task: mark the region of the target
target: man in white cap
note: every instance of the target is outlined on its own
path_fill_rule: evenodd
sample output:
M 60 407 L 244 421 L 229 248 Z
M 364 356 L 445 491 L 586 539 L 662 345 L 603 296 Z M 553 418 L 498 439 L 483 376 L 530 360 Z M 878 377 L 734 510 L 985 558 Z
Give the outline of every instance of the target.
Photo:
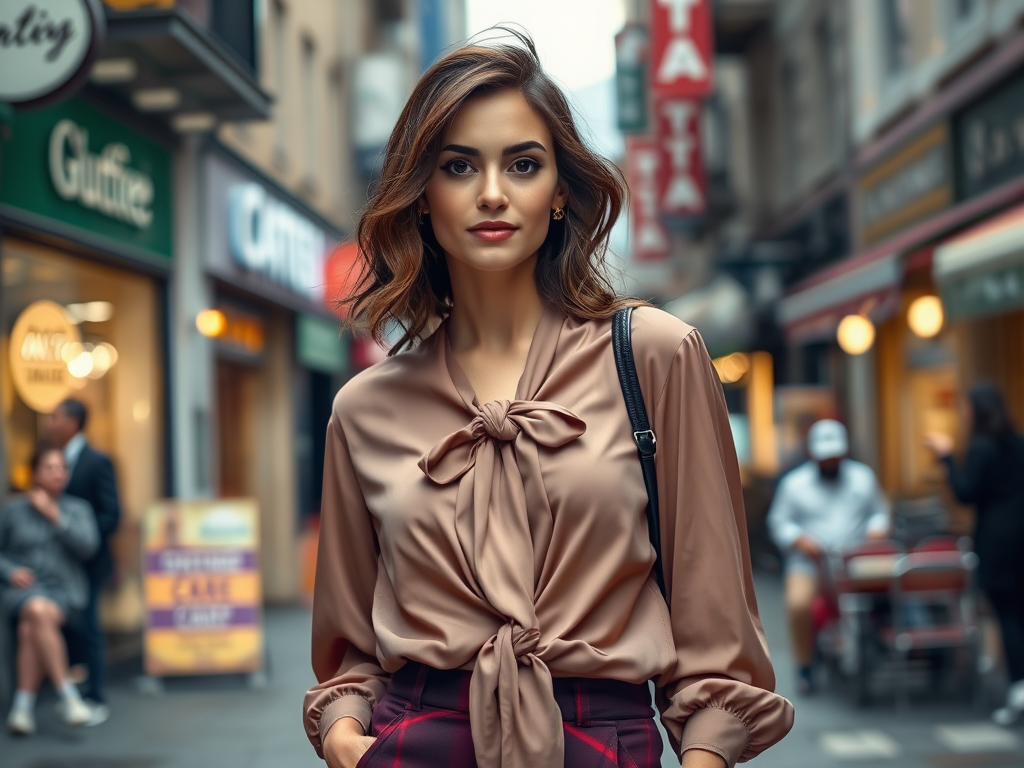
M 771 535 L 785 556 L 786 586 L 786 601 L 793 652 L 798 669 L 797 690 L 804 695 L 813 690 L 812 664 L 813 650 L 812 604 L 818 591 L 819 562 L 825 552 L 888 536 L 891 525 L 889 506 L 870 467 L 848 458 L 848 440 L 846 428 L 835 420 L 821 420 L 812 425 L 808 434 L 808 452 L 811 459 L 788 473 L 780 480 L 767 520 Z

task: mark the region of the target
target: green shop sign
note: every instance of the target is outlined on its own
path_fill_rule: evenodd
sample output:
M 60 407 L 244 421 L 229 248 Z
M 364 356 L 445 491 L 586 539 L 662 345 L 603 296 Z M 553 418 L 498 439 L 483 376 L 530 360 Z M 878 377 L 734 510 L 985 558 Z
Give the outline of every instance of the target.
M 48 109 L 15 113 L 10 140 L 0 146 L 0 203 L 68 225 L 168 259 L 172 257 L 172 157 L 169 151 L 125 127 L 101 111 L 75 99 Z
M 339 322 L 306 313 L 297 316 L 296 332 L 297 336 L 297 356 L 299 363 L 310 369 L 329 374 L 344 371 L 348 364 L 347 339 L 339 336 Z
M 951 281 L 944 285 L 940 285 L 940 293 L 948 314 L 952 318 L 981 317 L 1024 308 L 1024 263 L 1016 263 Z

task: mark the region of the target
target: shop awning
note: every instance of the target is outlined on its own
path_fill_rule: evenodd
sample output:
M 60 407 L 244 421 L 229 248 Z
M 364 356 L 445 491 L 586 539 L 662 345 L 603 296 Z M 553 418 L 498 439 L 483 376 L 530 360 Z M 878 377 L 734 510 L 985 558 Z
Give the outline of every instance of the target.
M 1020 205 L 1003 214 L 971 229 L 936 249 L 933 264 L 933 277 L 939 287 L 948 318 L 976 317 L 995 314 L 1024 307 L 1024 205 Z
M 779 302 L 777 318 L 791 342 L 806 342 L 827 338 L 834 333 L 841 319 L 847 314 L 864 314 L 877 323 L 891 317 L 898 309 L 902 271 L 898 252 L 867 260 L 851 259 L 841 263 L 799 286 Z
M 127 68 L 124 79 L 104 80 L 94 71 L 91 82 L 139 109 L 172 121 L 176 115 L 210 115 L 216 120 L 265 120 L 270 114 L 272 99 L 260 86 L 250 66 L 215 38 L 208 24 L 201 22 L 183 7 L 165 3 L 162 7 L 137 9 L 138 3 L 117 4 L 131 9 L 123 12 L 107 6 L 107 41 L 102 51 L 100 65 L 117 64 Z M 155 98 L 166 100 L 163 104 L 150 103 Z

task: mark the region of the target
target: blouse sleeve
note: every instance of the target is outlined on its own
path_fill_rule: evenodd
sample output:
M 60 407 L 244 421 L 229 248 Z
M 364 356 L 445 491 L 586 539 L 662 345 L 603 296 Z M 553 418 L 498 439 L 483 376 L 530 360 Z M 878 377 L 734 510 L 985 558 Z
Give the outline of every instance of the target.
M 345 717 L 353 717 L 368 733 L 373 706 L 385 693 L 389 676 L 381 667 L 375 654 L 376 642 L 371 616 L 378 566 L 375 533 L 351 460 L 345 437 L 335 413 L 329 424 L 326 443 L 322 509 L 312 615 L 312 665 L 318 683 L 307 692 L 304 702 L 304 718 L 306 733 L 319 755 L 323 758 L 322 741 L 332 724 Z
M 730 767 L 752 758 L 784 737 L 794 724 L 791 702 L 773 693 L 775 678 L 756 604 L 751 568 L 739 471 L 723 390 L 698 333 L 691 329 L 677 349 L 654 411 L 664 567 L 676 653 L 675 667 L 658 682 L 662 719 L 678 754 L 696 748 L 718 753 Z

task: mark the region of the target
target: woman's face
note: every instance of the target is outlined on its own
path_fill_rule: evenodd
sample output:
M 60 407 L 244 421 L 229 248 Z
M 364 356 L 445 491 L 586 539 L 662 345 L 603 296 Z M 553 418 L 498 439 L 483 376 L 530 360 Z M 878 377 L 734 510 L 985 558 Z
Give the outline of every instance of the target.
M 473 97 L 462 106 L 442 141 L 442 150 L 419 205 L 429 211 L 429 225 L 453 268 L 452 260 L 473 269 L 485 271 L 511 270 L 534 256 L 547 236 L 553 209 L 566 205 L 567 193 L 558 175 L 552 137 L 544 122 L 518 90 L 503 90 Z
M 67 475 L 65 461 L 62 451 L 56 450 L 49 450 L 42 456 L 34 477 L 34 483 L 52 497 L 57 497 L 62 493 L 67 481 Z

